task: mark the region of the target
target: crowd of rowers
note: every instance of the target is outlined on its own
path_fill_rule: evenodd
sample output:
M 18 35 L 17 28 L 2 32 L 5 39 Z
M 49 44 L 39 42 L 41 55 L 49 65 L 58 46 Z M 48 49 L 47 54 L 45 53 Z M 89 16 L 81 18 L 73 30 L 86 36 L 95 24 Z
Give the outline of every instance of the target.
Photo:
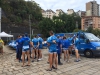
M 80 60 L 80 56 L 78 52 L 77 46 L 78 40 L 77 35 L 72 36 L 68 37 L 62 36 L 64 37 L 58 36 L 60 35 L 56 36 L 55 36 L 53 31 L 50 31 L 49 33 L 50 35 L 51 36 L 47 38 L 48 55 L 48 59 L 47 63 L 51 64 L 50 65 L 48 69 L 45 70 L 50 71 L 53 69 L 57 69 L 57 65 L 63 65 L 63 64 L 60 60 L 62 56 L 62 49 L 64 53 L 64 60 L 65 62 L 69 62 L 70 60 L 69 61 L 70 57 L 70 54 L 72 54 L 72 50 L 76 51 L 75 52 L 76 58 L 75 62 L 79 62 Z M 17 39 L 16 40 L 17 49 L 16 50 L 16 59 L 20 62 L 22 62 L 22 67 L 28 66 L 32 65 L 29 63 L 34 62 L 35 59 L 37 62 L 42 60 L 43 57 L 42 56 L 43 40 L 40 35 L 35 35 L 32 40 L 28 37 L 27 33 L 23 35 L 19 35 Z M 25 62 L 27 60 L 28 62 L 25 66 Z

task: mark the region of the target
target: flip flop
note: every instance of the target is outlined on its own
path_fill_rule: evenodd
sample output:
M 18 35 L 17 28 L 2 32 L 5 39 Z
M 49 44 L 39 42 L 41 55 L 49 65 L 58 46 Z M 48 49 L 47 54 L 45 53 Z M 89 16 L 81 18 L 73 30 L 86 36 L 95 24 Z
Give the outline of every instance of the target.
M 20 66 L 23 67 L 25 67 L 25 65 Z
M 24 65 L 27 66 L 31 66 L 29 65 Z
M 51 69 L 46 69 L 46 71 L 52 71 L 52 67 Z

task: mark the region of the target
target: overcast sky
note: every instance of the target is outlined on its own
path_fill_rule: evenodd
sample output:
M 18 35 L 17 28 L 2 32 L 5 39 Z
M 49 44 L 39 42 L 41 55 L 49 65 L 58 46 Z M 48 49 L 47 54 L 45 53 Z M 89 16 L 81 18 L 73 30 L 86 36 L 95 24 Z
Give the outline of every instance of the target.
M 76 11 L 81 10 L 85 11 L 83 10 L 86 10 L 86 3 L 90 1 L 94 1 L 92 0 L 32 0 L 39 4 L 41 8 L 45 10 L 49 9 L 53 9 L 51 10 L 56 11 L 56 9 L 61 9 L 65 12 L 67 12 L 67 9 L 74 9 Z M 98 4 L 100 4 L 100 0 L 96 0 Z

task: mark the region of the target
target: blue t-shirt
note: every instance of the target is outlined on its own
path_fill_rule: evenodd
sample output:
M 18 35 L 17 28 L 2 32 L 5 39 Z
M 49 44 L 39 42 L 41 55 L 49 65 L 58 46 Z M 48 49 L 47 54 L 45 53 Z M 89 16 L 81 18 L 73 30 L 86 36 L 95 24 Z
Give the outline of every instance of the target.
M 65 48 L 69 48 L 70 44 L 70 42 L 67 38 L 64 42 L 64 46 Z
M 53 35 L 54 36 L 50 36 L 47 41 L 47 43 L 49 43 L 50 44 L 49 49 L 50 50 L 56 50 L 58 48 L 56 46 L 57 41 L 57 37 Z M 55 41 L 56 43 L 52 42 Z
M 79 42 L 79 39 L 77 38 L 75 39 L 74 40 L 74 45 L 77 46 Z
M 39 45 L 42 45 L 43 40 L 40 36 L 38 39 L 39 43 Z
M 70 37 L 68 39 L 70 43 L 70 45 L 72 45 L 72 41 L 73 39 L 74 38 Z
M 29 46 L 30 44 L 30 38 L 28 37 L 24 37 L 22 40 L 23 46 Z
M 38 45 L 38 41 L 39 42 L 38 38 L 34 38 L 32 39 L 33 45 Z
M 22 48 L 22 42 L 21 44 L 22 38 L 18 38 L 16 41 L 17 49 Z
M 64 42 L 65 44 L 66 39 L 63 39 L 61 40 L 62 48 L 65 48 Z

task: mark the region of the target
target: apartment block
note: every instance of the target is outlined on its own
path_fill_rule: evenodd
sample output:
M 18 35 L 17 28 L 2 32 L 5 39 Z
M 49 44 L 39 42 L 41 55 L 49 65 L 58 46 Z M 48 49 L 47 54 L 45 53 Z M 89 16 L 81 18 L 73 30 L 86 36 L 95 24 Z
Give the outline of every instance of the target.
M 52 19 L 54 15 L 55 17 L 56 15 L 56 14 L 53 10 L 49 9 L 46 10 L 46 11 L 42 9 L 42 16 L 46 18 L 46 17 Z
M 88 27 L 92 26 L 94 30 L 95 29 L 97 28 L 100 29 L 100 16 L 84 16 L 86 17 L 82 17 L 81 20 L 81 29 L 83 30 L 87 30 L 88 28 Z
M 68 15 L 70 15 L 74 13 L 74 10 L 72 9 L 68 9 L 67 12 Z
M 61 9 L 57 9 L 56 12 L 56 16 L 59 16 L 60 14 L 64 14 L 64 13 Z
M 86 4 L 86 16 L 99 16 L 99 4 L 96 4 L 98 3 L 94 0 L 95 1 L 91 1 L 87 3 Z
M 81 17 L 87 16 L 86 15 L 86 11 L 83 11 L 79 10 L 76 14 L 80 16 Z

